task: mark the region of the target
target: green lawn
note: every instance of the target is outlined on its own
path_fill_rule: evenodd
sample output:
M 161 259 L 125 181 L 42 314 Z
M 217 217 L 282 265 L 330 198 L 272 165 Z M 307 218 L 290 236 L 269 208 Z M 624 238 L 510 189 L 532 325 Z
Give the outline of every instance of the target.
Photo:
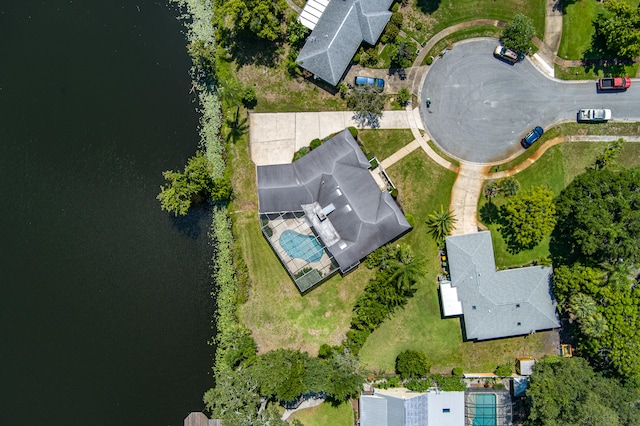
M 601 11 L 605 10 L 603 4 L 595 0 L 575 0 L 577 1 L 565 2 L 563 9 L 563 29 L 562 38 L 558 53 L 559 56 L 566 59 L 578 60 L 583 58 L 586 52 L 590 51 L 592 38 L 595 32 L 593 21 Z
M 421 32 L 426 40 L 443 29 L 458 23 L 483 18 L 491 18 L 506 21 L 510 21 L 516 13 L 522 13 L 533 19 L 537 35 L 541 38 L 544 34 L 545 0 L 511 0 L 507 2 L 503 1 L 483 0 L 452 0 L 445 2 L 434 0 L 416 0 L 413 4 L 416 10 L 427 15 L 426 25 Z
M 422 150 L 416 150 L 399 162 L 390 167 L 387 171 L 399 189 L 403 210 L 415 216 L 416 227 L 401 240 L 411 245 L 416 253 L 426 259 L 427 267 L 425 276 L 419 283 L 417 292 L 404 308 L 399 310 L 369 337 L 360 353 L 360 358 L 364 366 L 375 371 L 393 371 L 396 355 L 407 348 L 425 352 L 433 363 L 432 371 L 449 373 L 453 367 L 461 366 L 467 371 L 492 371 L 498 365 L 523 354 L 539 355 L 544 352 L 546 333 L 538 333 L 532 336 L 476 343 L 463 341 L 459 319 L 442 319 L 437 289 L 437 276 L 441 271 L 435 243 L 427 234 L 425 219 L 434 210 L 449 205 L 451 188 L 457 175 L 440 167 L 430 160 Z
M 353 410 L 349 402 L 343 403 L 336 407 L 327 402 L 325 402 L 317 406 L 301 410 L 296 412 L 290 416 L 291 420 L 296 419 L 300 420 L 305 426 L 325 426 L 329 425 L 336 426 L 352 426 L 354 423 Z
M 521 184 L 521 189 L 526 189 L 536 185 L 548 185 L 556 196 L 579 174 L 592 164 L 595 158 L 605 147 L 605 143 L 595 143 L 579 142 L 577 143 L 566 143 L 552 147 L 533 164 L 515 176 Z M 506 244 L 500 233 L 498 224 L 489 224 L 485 222 L 492 233 L 496 262 L 498 267 L 520 266 L 534 260 L 549 256 L 549 240 L 548 236 L 533 249 L 514 254 L 507 253 Z M 638 155 L 640 148 L 638 143 L 629 143 L 620 157 L 630 165 L 640 162 Z M 479 219 L 484 219 L 483 210 L 488 203 L 485 197 L 481 197 L 478 207 Z M 493 199 L 492 203 L 499 208 L 505 201 L 504 197 L 498 196 Z
M 640 123 L 631 123 L 609 122 L 595 125 L 583 123 L 564 123 L 547 130 L 539 141 L 532 147 L 514 159 L 496 166 L 492 166 L 491 172 L 503 171 L 511 169 L 522 163 L 527 159 L 531 157 L 537 156 L 537 152 L 544 142 L 560 136 L 578 136 L 601 135 L 617 135 L 623 138 L 627 135 L 636 135 L 640 134 Z
M 412 132 L 407 129 L 395 130 L 379 129 L 377 130 L 359 130 L 358 137 L 365 147 L 369 154 L 375 154 L 380 161 L 385 159 L 409 143 L 414 139 Z
M 489 37 L 500 38 L 503 30 L 500 28 L 493 26 L 480 26 L 478 27 L 473 27 L 458 31 L 451 34 L 438 41 L 425 57 L 421 65 L 427 65 L 427 59 L 431 56 L 435 57 L 450 45 L 462 40 L 479 37 Z

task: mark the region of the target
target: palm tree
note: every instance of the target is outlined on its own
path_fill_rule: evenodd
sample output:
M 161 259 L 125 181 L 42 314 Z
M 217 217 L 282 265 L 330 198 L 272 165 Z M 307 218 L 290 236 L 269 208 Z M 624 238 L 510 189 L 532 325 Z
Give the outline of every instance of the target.
M 227 142 L 231 142 L 236 143 L 239 138 L 243 135 L 249 130 L 248 120 L 247 117 L 243 117 L 242 119 L 236 122 L 230 119 L 225 120 L 227 125 L 226 134 L 225 138 Z
M 609 330 L 608 325 L 606 320 L 601 313 L 597 312 L 592 316 L 585 318 L 585 320 L 581 322 L 580 328 L 585 335 L 596 338 L 602 336 Z
M 500 192 L 506 197 L 510 197 L 516 195 L 520 189 L 520 184 L 518 180 L 513 176 L 509 176 L 498 181 L 498 187 Z
M 415 286 L 417 282 L 424 273 L 424 262 L 413 255 L 409 246 L 405 244 L 397 246 L 393 257 L 388 259 L 380 277 L 380 284 L 393 288 L 393 292 L 389 293 L 391 306 L 398 306 L 404 304 L 407 297 L 412 295 L 415 291 Z
M 597 308 L 596 303 L 593 298 L 588 295 L 582 293 L 578 293 L 570 297 L 568 307 L 570 312 L 581 322 L 591 317 L 593 317 L 596 312 Z
M 437 242 L 441 242 L 452 230 L 457 220 L 451 210 L 445 210 L 441 204 L 439 211 L 435 211 L 429 215 L 426 224 L 430 229 L 430 233 Z

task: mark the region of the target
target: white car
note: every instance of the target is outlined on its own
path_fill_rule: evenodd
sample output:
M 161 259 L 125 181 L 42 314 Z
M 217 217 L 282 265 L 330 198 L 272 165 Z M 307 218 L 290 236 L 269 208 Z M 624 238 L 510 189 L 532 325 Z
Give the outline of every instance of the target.
M 610 109 L 580 109 L 577 115 L 577 122 L 605 122 L 611 119 L 612 114 Z
M 494 56 L 505 61 L 515 64 L 519 59 L 519 55 L 513 51 L 503 46 L 499 45 L 494 49 Z

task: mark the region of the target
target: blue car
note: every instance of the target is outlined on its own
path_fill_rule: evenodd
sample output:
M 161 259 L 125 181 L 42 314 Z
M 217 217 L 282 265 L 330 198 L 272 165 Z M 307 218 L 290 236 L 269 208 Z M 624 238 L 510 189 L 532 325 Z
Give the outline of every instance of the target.
M 380 78 L 365 77 L 361 76 L 357 76 L 356 78 L 355 76 L 355 85 L 358 86 L 370 86 L 382 89 L 384 89 L 384 80 Z
M 521 144 L 523 148 L 527 149 L 543 135 L 544 131 L 540 126 L 536 126 L 530 133 L 521 140 Z

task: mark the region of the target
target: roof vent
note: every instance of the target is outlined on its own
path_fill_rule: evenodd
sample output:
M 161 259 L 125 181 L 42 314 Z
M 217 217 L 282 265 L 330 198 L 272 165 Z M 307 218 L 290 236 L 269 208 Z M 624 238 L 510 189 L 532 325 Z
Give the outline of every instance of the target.
M 346 242 L 342 241 L 339 244 L 339 248 L 342 250 L 346 248 L 347 246 Z
M 345 209 L 347 212 L 351 212 L 352 210 L 351 206 L 348 203 L 346 206 L 345 204 Z
M 341 190 L 338 188 L 336 190 L 336 194 L 339 196 L 343 195 L 342 194 Z

